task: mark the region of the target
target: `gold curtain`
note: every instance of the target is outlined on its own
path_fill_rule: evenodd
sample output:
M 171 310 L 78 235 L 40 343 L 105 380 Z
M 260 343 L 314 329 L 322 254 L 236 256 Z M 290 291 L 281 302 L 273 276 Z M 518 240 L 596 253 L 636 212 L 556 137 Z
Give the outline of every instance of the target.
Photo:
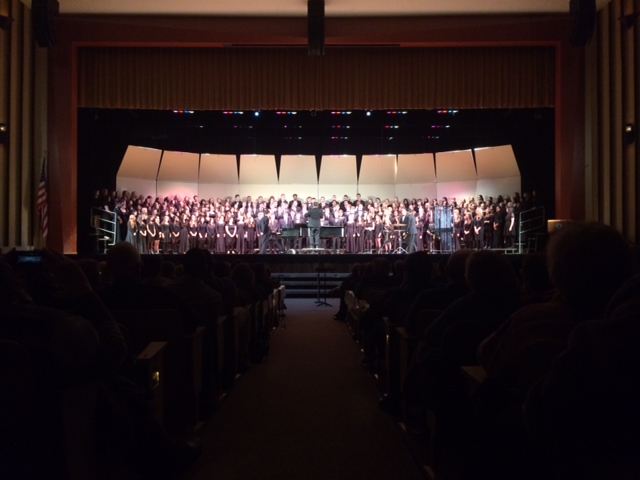
M 0 4 L 3 14 L 12 19 L 11 25 L 0 33 L 0 122 L 7 127 L 6 137 L 0 145 L 0 247 L 24 247 L 41 246 L 43 241 L 39 227 L 39 218 L 35 206 L 35 194 L 39 178 L 42 155 L 35 152 L 41 152 L 46 139 L 39 136 L 47 125 L 37 123 L 37 102 L 42 98 L 35 66 L 41 55 L 35 51 L 32 36 L 30 10 L 19 0 L 4 0 Z
M 591 80 L 587 84 L 588 132 L 587 139 L 587 178 L 586 193 L 588 218 L 612 225 L 622 232 L 630 241 L 637 242 L 639 235 L 638 209 L 640 180 L 638 169 L 640 150 L 637 146 L 638 138 L 637 131 L 640 112 L 640 19 L 636 17 L 640 12 L 640 2 L 636 0 L 613 0 L 599 12 L 596 34 L 588 51 L 587 63 Z M 624 127 L 628 124 L 633 125 L 636 132 L 635 142 L 625 139 Z
M 79 77 L 79 106 L 99 108 L 221 110 L 230 109 L 283 109 L 306 110 L 350 109 L 516 108 L 553 107 L 555 99 L 555 47 L 399 48 L 327 48 L 326 56 L 308 56 L 305 48 L 156 48 L 80 47 L 78 53 Z

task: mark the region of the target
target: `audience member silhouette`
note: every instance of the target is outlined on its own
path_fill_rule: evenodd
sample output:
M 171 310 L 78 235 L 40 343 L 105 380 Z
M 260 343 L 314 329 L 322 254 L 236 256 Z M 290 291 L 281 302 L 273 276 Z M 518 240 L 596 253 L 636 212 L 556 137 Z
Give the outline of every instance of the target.
M 110 276 L 110 281 L 101 294 L 103 300 L 110 310 L 139 310 L 151 304 L 155 309 L 173 309 L 181 313 L 184 328 L 187 333 L 193 332 L 198 324 L 198 319 L 192 309 L 165 288 L 157 285 L 143 283 L 141 279 L 141 257 L 137 249 L 127 242 L 119 242 L 108 250 L 106 257 L 107 261 L 107 270 Z
M 593 424 L 567 432 L 563 430 L 585 413 L 580 402 L 572 403 L 573 413 L 558 423 L 558 436 L 549 445 L 556 461 L 566 455 L 559 465 L 577 467 L 573 472 L 565 471 L 558 477 L 554 473 L 537 471 L 548 458 L 542 458 L 540 448 L 533 448 L 525 432 L 522 405 L 528 392 L 557 365 L 562 366 L 564 357 L 559 355 L 573 344 L 570 339 L 589 328 L 591 321 L 603 318 L 606 307 L 614 294 L 635 272 L 635 258 L 629 243 L 613 228 L 599 223 L 572 223 L 553 235 L 547 247 L 547 262 L 549 275 L 556 292 L 551 301 L 526 305 L 516 312 L 479 346 L 478 358 L 489 378 L 479 386 L 472 403 L 471 434 L 475 447 L 469 450 L 465 478 L 475 478 L 473 473 L 484 469 L 493 479 L 522 478 L 527 471 L 539 478 L 599 478 L 619 478 L 615 462 L 606 465 L 612 468 L 603 475 L 598 460 L 610 454 L 605 436 L 595 441 L 603 449 L 589 458 L 583 443 L 591 426 L 595 432 L 600 428 L 599 411 L 589 409 L 589 415 L 581 418 Z M 568 388 L 577 387 L 587 371 L 598 364 L 584 365 L 585 370 L 576 362 Z M 596 377 L 592 383 L 583 385 L 585 394 L 602 379 L 601 372 L 594 372 Z M 543 420 L 564 410 L 570 404 L 561 402 L 555 412 L 542 414 Z M 619 398 L 619 377 L 611 376 L 612 385 L 618 384 L 610 393 Z M 529 418 L 531 431 L 546 428 L 543 422 L 536 424 Z M 553 380 L 568 379 L 567 373 L 559 371 Z M 573 447 L 563 443 L 569 438 L 576 441 Z M 550 390 L 547 399 L 557 398 Z M 591 465 L 595 466 L 586 472 L 582 467 Z M 572 451 L 585 454 L 572 457 Z M 568 395 L 565 399 L 570 402 L 575 398 Z M 625 388 L 633 388 L 633 383 L 629 383 Z M 603 368 L 608 360 L 603 358 Z M 601 395 L 592 405 L 601 400 Z
M 203 377 L 201 411 L 205 418 L 211 415 L 219 392 L 218 338 L 218 318 L 223 308 L 221 295 L 205 283 L 205 278 L 209 277 L 207 257 L 211 254 L 206 250 L 197 247 L 189 250 L 183 258 L 184 275 L 174 283 L 165 287 L 180 300 L 189 305 L 196 315 L 199 326 L 205 327 L 203 341 Z
M 480 342 L 508 318 L 510 314 L 520 306 L 520 288 L 516 271 L 508 259 L 504 256 L 488 250 L 479 250 L 467 257 L 465 272 L 469 293 L 455 300 L 447 307 L 428 325 L 414 354 L 409 374 L 405 382 L 408 402 L 412 404 L 420 404 L 432 408 L 438 413 L 440 421 L 450 421 L 459 414 L 459 410 L 466 400 L 466 387 L 459 374 L 460 365 L 475 364 L 475 354 Z
M 346 321 L 348 307 L 345 301 L 345 293 L 348 291 L 354 291 L 361 279 L 365 269 L 365 263 L 357 263 L 352 266 L 351 271 L 347 277 L 343 280 L 339 286 L 332 289 L 331 294 L 332 295 L 338 294 L 340 301 L 338 312 L 334 316 L 334 320 L 342 321 Z
M 521 267 L 521 276 L 523 291 L 523 305 L 534 303 L 548 302 L 553 298 L 554 292 L 553 285 L 548 273 L 546 255 L 545 253 L 534 253 L 523 256 Z
M 611 300 L 604 319 L 583 322 L 575 327 L 569 339 L 567 350 L 560 354 L 553 364 L 551 371 L 529 391 L 524 408 L 526 425 L 535 447 L 536 459 L 552 467 L 545 473 L 547 478 L 601 480 L 624 480 L 640 477 L 640 412 L 638 408 L 640 401 L 640 385 L 636 379 L 640 363 L 640 276 L 636 275 L 622 286 Z
M 96 403 L 83 402 L 92 395 L 75 397 L 84 401 L 66 414 L 74 416 L 81 411 L 94 416 L 92 423 L 96 444 L 92 446 L 97 468 L 106 476 L 115 461 L 145 475 L 159 476 L 177 472 L 194 461 L 200 452 L 197 444 L 181 444 L 156 422 L 146 396 L 130 379 L 123 377 L 123 372 L 129 372 L 131 357 L 124 336 L 109 311 L 96 293 L 77 263 L 51 250 L 38 251 L 43 261 L 28 266 L 49 278 L 60 308 L 36 304 L 11 266 L 15 252 L 0 259 L 0 308 L 3 312 L 0 323 L 1 357 L 7 361 L 5 345 L 21 346 L 23 364 L 6 365 L 3 361 L 0 398 L 2 474 L 8 478 L 63 478 L 66 474 L 61 457 L 63 450 L 60 446 L 63 433 L 58 430 L 56 406 L 61 398 L 54 393 L 62 389 L 85 388 L 95 393 Z M 7 366 L 14 372 L 11 391 L 4 391 Z M 35 273 L 19 267 L 19 273 L 25 278 Z
M 466 295 L 469 291 L 465 276 L 465 271 L 467 259 L 473 251 L 466 249 L 456 251 L 449 256 L 443 269 L 445 283 L 443 284 L 434 279 L 434 288 L 420 292 L 412 303 L 410 308 L 402 324 L 412 334 L 421 336 L 428 324 L 427 319 L 423 319 L 421 312 L 426 310 L 435 311 L 439 311 L 443 310 L 456 299 Z
M 525 391 L 536 381 L 538 376 L 547 373 L 554 355 L 564 350 L 571 332 L 580 322 L 603 317 L 606 306 L 613 294 L 634 272 L 635 259 L 629 244 L 614 228 L 599 223 L 572 223 L 552 236 L 547 248 L 547 258 L 549 274 L 556 293 L 552 301 L 524 306 L 479 346 L 478 360 L 490 377 L 498 377 L 507 384 Z

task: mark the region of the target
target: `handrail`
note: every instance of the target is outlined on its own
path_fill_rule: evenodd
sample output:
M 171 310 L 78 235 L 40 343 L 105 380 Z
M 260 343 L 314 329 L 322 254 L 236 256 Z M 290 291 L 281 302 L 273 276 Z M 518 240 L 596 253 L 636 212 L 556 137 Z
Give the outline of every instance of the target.
M 523 252 L 523 235 L 540 230 L 545 230 L 546 226 L 545 219 L 546 215 L 544 207 L 535 207 L 530 209 L 520 212 L 518 222 L 519 227 L 518 240 L 518 251 L 521 255 Z
M 117 218 L 116 213 L 108 210 L 96 207 L 91 207 L 91 222 L 95 216 L 99 216 L 100 222 L 98 226 L 94 225 L 92 221 L 92 226 L 97 229 L 99 235 L 103 240 L 107 240 L 107 246 L 113 246 L 116 242 Z

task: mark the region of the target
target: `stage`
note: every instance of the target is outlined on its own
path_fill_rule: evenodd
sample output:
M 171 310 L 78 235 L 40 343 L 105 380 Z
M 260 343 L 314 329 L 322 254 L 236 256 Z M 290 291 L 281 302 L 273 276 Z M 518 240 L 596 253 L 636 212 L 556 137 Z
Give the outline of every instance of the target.
M 283 253 L 276 253 L 260 254 L 256 253 L 244 254 L 212 254 L 213 260 L 227 262 L 233 265 L 241 262 L 252 263 L 265 263 L 273 274 L 282 273 L 316 273 L 317 269 L 331 267 L 335 273 L 349 273 L 355 264 L 369 262 L 378 257 L 385 257 L 392 263 L 406 259 L 409 254 L 403 253 L 391 253 L 387 254 L 369 253 L 350 254 L 323 248 L 312 249 L 307 248 L 296 250 L 288 250 Z M 160 256 L 165 261 L 181 264 L 182 254 L 166 254 L 152 255 L 142 255 L 142 258 Z M 497 251 L 508 256 L 518 269 L 524 254 L 502 249 Z M 450 252 L 430 253 L 435 265 L 443 266 L 451 254 Z M 95 254 L 87 255 L 77 254 L 74 258 L 92 258 L 103 262 L 106 258 L 106 254 Z

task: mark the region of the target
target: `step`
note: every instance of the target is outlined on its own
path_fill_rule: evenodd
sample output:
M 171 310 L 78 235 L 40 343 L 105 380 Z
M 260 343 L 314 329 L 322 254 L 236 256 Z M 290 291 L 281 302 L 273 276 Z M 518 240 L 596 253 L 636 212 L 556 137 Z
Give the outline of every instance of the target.
M 273 273 L 272 277 L 277 278 L 281 284 L 285 286 L 287 297 L 310 298 L 324 298 L 331 290 L 340 285 L 348 275 L 347 273 L 341 273 L 329 272 L 320 274 L 311 272 L 312 273 Z

